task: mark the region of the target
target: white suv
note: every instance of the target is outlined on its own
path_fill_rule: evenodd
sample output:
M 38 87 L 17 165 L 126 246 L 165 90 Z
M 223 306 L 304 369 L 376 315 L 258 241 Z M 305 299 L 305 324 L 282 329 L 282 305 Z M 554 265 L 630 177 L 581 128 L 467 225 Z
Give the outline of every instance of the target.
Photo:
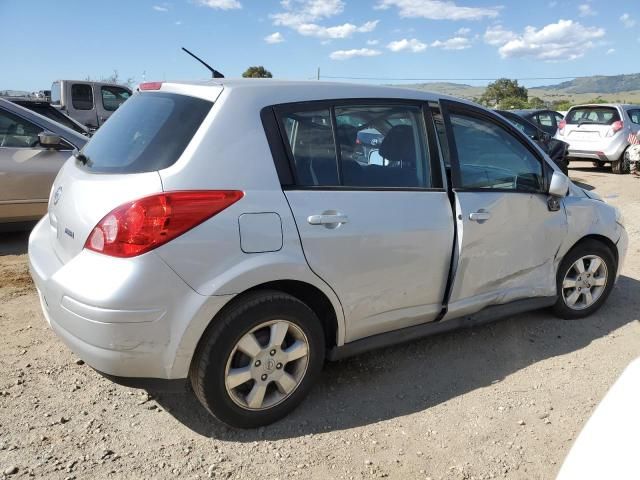
M 562 318 L 580 318 L 598 310 L 610 293 L 625 255 L 628 238 L 617 210 L 572 184 L 537 146 L 502 117 L 473 104 L 423 92 L 381 87 L 313 82 L 285 82 L 262 80 L 218 80 L 202 83 L 145 83 L 61 170 L 52 188 L 48 214 L 34 229 L 29 242 L 30 266 L 48 323 L 70 348 L 95 369 L 116 376 L 176 379 L 189 377 L 196 395 L 213 415 L 232 426 L 249 427 L 267 424 L 287 414 L 308 393 L 326 358 L 333 360 L 374 348 L 537 308 L 550 307 Z M 377 149 L 358 141 L 361 130 L 375 130 L 380 135 Z

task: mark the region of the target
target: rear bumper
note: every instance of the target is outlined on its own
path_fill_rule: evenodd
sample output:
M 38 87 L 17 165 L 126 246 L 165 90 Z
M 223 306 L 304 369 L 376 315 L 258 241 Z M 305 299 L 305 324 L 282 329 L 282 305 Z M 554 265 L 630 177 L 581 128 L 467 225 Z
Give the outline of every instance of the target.
M 619 160 L 622 156 L 629 144 L 624 136 L 619 134 L 615 140 L 606 143 L 590 142 L 573 142 L 569 144 L 567 156 L 572 159 L 585 159 L 608 162 Z
M 64 264 L 57 258 L 52 245 L 52 231 L 46 216 L 33 230 L 29 240 L 29 268 L 39 294 L 44 315 L 52 329 L 71 350 L 92 367 L 107 374 L 124 377 L 183 378 L 187 376 L 192 354 L 202 333 L 213 316 L 232 296 L 205 297 L 196 293 L 153 252 L 130 259 L 113 258 L 85 250 Z

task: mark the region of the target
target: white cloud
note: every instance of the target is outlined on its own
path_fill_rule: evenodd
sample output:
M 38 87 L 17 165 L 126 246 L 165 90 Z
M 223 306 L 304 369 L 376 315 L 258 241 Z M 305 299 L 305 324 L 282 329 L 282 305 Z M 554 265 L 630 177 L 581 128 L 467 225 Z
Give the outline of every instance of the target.
M 179 20 L 180 21 L 176 21 L 175 24 L 175 25 L 179 26 L 183 24 L 183 22 Z
M 387 46 L 388 49 L 394 52 L 397 52 L 405 50 L 409 50 L 415 53 L 419 53 L 427 49 L 427 45 L 414 38 L 412 39 L 403 39 L 395 41 L 390 42 Z
M 369 21 L 359 26 L 349 23 L 326 27 L 317 23 L 318 21 L 332 17 L 341 13 L 344 9 L 344 2 L 340 0 L 282 0 L 281 4 L 285 11 L 270 15 L 275 25 L 288 27 L 305 36 L 312 36 L 325 39 L 335 39 L 351 37 L 355 33 L 365 33 L 373 31 L 376 27 L 379 20 Z
M 441 48 L 445 50 L 463 50 L 471 47 L 471 42 L 468 38 L 464 37 L 457 36 L 443 41 L 438 40 L 432 43 L 431 42 L 431 47 L 437 48 Z
M 592 16 L 594 16 L 598 13 L 592 9 L 591 5 L 587 4 L 582 4 L 578 6 L 579 13 L 581 17 Z
M 455 33 L 456 36 L 464 36 L 468 35 L 471 31 L 471 29 L 469 28 L 459 28 Z
M 615 53 L 616 51 L 617 50 L 613 48 L 609 48 L 611 49 L 608 49 L 606 53 L 607 55 L 611 55 Z
M 378 9 L 387 9 L 393 6 L 398 8 L 400 16 L 412 18 L 419 17 L 434 20 L 479 20 L 485 18 L 494 18 L 498 16 L 501 7 L 496 7 L 484 8 L 459 6 L 452 0 L 379 0 L 378 4 L 373 8 Z
M 488 27 L 483 36 L 485 43 L 494 46 L 501 46 L 518 37 L 514 32 L 507 30 L 501 25 L 496 25 Z
M 234 9 L 238 9 L 242 8 L 241 3 L 237 0 L 197 0 L 198 5 L 209 7 L 214 9 L 229 10 Z
M 152 6 L 153 10 L 160 12 L 167 12 L 168 10 L 168 8 L 164 6 L 156 5 Z
M 284 42 L 285 40 L 283 36 L 280 32 L 275 32 L 263 38 L 266 43 L 272 44 L 275 44 Z
M 330 54 L 330 58 L 334 60 L 345 60 L 350 59 L 356 57 L 368 57 L 377 56 L 382 54 L 382 52 L 378 50 L 365 48 L 358 49 L 344 50 L 339 50 L 335 51 Z
M 636 20 L 631 17 L 628 13 L 624 13 L 620 18 L 620 20 L 626 28 L 632 28 L 637 24 Z
M 603 37 L 606 33 L 604 29 L 595 27 L 586 27 L 577 22 L 570 20 L 559 20 L 558 22 L 547 25 L 539 29 L 528 25 L 522 34 L 513 34 L 514 38 L 501 45 L 498 51 L 502 58 L 521 57 L 529 57 L 547 61 L 573 60 L 584 56 L 585 52 L 596 46 L 595 40 Z M 497 41 L 494 45 L 500 45 Z M 504 39 L 508 38 L 505 33 Z
M 377 45 L 379 44 L 379 40 L 373 39 L 371 40 L 367 40 L 367 45 L 374 46 L 372 45 Z

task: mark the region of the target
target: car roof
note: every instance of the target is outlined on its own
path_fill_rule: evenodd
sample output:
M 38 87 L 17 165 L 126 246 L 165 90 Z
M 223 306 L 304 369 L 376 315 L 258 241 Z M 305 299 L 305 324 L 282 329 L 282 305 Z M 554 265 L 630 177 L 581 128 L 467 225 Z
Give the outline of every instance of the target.
M 508 110 L 518 115 L 529 114 L 533 114 L 541 112 L 546 112 L 550 111 L 551 112 L 555 112 L 555 110 L 545 108 L 541 109 L 524 109 Z
M 3 98 L 0 98 L 0 108 L 6 110 L 38 125 L 43 128 L 59 135 L 74 146 L 80 149 L 88 140 L 86 137 L 61 124 L 21 106 Z
M 286 92 L 285 96 L 290 96 L 293 101 L 303 101 L 358 98 L 388 98 L 426 100 L 450 99 L 464 103 L 472 103 L 461 99 L 422 90 L 405 88 L 400 86 L 386 86 L 340 82 L 310 81 L 301 81 L 249 78 L 224 78 L 204 81 L 167 81 L 162 83 L 168 85 L 201 87 L 212 86 L 231 91 L 241 90 L 255 94 L 263 94 L 267 95 L 271 92 Z
M 601 104 L 582 104 L 576 105 L 570 108 L 570 110 L 577 108 L 592 107 L 605 107 L 614 108 L 619 107 L 625 109 L 625 110 L 630 109 L 635 109 L 640 108 L 640 105 L 634 104 L 607 103 Z

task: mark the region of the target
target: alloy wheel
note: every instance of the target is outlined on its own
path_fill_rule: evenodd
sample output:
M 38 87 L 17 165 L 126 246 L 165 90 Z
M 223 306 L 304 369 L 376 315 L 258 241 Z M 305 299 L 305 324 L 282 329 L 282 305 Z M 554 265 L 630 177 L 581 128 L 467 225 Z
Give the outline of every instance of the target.
M 574 262 L 565 275 L 562 285 L 562 295 L 565 303 L 570 309 L 577 310 L 582 310 L 588 308 L 598 301 L 600 297 L 604 292 L 607 285 L 608 275 L 607 267 L 605 261 L 597 255 L 588 255 L 580 258 Z
M 259 325 L 242 336 L 232 350 L 227 362 L 225 372 L 225 385 L 228 396 L 241 408 L 249 410 L 263 410 L 273 407 L 288 398 L 301 383 L 306 373 L 309 361 L 309 343 L 303 331 L 294 323 L 284 320 L 273 320 Z

